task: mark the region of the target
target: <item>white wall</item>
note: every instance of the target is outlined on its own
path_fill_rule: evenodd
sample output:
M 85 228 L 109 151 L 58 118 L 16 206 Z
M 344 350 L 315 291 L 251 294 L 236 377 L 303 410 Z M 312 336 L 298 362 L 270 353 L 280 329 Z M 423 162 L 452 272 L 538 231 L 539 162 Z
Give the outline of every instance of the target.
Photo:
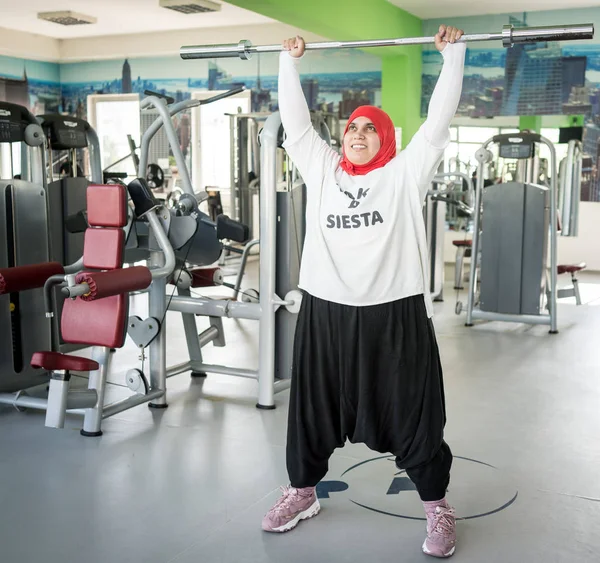
M 600 203 L 594 202 L 581 202 L 580 207 L 579 232 L 577 237 L 558 237 L 558 264 L 576 264 L 585 261 L 589 270 L 600 271 Z M 456 247 L 453 246 L 452 241 L 465 239 L 465 232 L 446 231 L 445 235 L 444 258 L 445 263 L 455 263 Z M 467 238 L 471 238 L 470 234 Z
M 59 40 L 44 36 L 16 31 L 4 28 L 0 28 L 0 55 L 52 62 L 59 62 L 60 56 L 60 44 Z
M 600 271 L 600 202 L 582 202 L 580 205 L 580 217 L 578 237 L 559 237 L 558 244 L 558 255 L 559 263 L 564 264 L 586 262 L 588 269 L 593 270 Z

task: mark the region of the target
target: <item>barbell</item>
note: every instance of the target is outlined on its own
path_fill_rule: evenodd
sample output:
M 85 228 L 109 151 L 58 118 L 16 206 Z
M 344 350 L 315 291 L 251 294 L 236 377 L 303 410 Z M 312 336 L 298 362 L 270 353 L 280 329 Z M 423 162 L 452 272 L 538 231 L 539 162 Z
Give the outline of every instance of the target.
M 571 25 L 516 28 L 511 25 L 505 25 L 500 33 L 486 33 L 463 35 L 457 42 L 475 42 L 500 40 L 505 48 L 520 44 L 543 42 L 594 39 L 594 24 L 573 24 Z M 253 46 L 249 40 L 242 40 L 236 44 L 185 46 L 181 47 L 180 52 L 181 59 L 205 59 L 238 57 L 243 60 L 249 60 L 254 53 L 282 52 L 282 44 L 258 46 Z M 337 41 L 308 43 L 304 46 L 307 50 L 384 47 L 408 45 L 435 44 L 435 37 L 415 37 L 411 38 L 348 41 L 342 42 Z

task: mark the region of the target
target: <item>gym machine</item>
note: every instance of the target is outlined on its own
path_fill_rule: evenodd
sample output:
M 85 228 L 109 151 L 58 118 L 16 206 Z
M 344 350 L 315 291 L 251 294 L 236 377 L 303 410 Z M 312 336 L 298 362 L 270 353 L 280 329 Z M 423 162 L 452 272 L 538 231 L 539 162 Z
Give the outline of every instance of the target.
M 472 179 L 466 174 L 458 172 L 444 172 L 434 175 L 431 188 L 427 193 L 423 210 L 430 260 L 429 268 L 430 274 L 430 285 L 429 290 L 433 301 L 443 301 L 444 274 L 445 270 L 444 251 L 446 214 L 448 206 L 456 207 L 469 216 L 474 212 L 471 206 L 474 199 L 474 193 Z M 463 191 L 463 181 L 467 186 L 467 192 Z
M 557 299 L 574 296 L 578 305 L 580 300 L 575 273 L 585 268 L 585 264 L 559 265 L 557 261 L 557 235 L 568 237 L 577 236 L 583 151 L 581 141 L 570 139 L 566 157 L 561 163 L 558 175 L 555 149 L 551 142 L 537 134 L 519 133 L 496 136 L 486 142 L 476 155 L 479 165 L 475 207 L 471 273 L 467 307 L 467 326 L 472 326 L 474 318 L 550 325 L 550 333 L 558 333 L 557 310 Z M 482 179 L 484 168 L 494 160 L 494 155 L 487 147 L 498 144 L 500 158 L 514 160 L 514 181 L 486 186 Z M 557 275 L 565 272 L 572 273 L 573 288 L 557 290 Z M 544 143 L 550 150 L 550 162 L 541 165 L 538 148 Z M 547 265 L 548 239 L 550 246 L 549 274 Z M 462 303 L 458 302 L 456 312 L 461 313 Z
M 556 306 L 557 292 L 557 173 L 556 152 L 551 142 L 537 133 L 500 134 L 486 141 L 476 154 L 479 165 L 475 199 L 474 226 L 466 324 L 473 327 L 473 320 L 478 319 L 549 325 L 551 334 L 558 331 Z M 495 158 L 488 148 L 492 145 L 498 145 L 500 158 L 516 159 L 520 162 L 516 169 L 519 173 L 513 182 L 496 184 L 484 187 L 484 167 Z M 546 186 L 536 183 L 535 172 L 539 170 L 537 148 L 541 142 L 550 149 L 550 185 Z M 550 282 L 546 300 L 548 241 L 550 241 Z
M 23 363 L 30 362 L 29 370 L 41 368 L 51 373 L 48 396 L 35 396 L 19 387 L 1 389 L 5 391 L 20 389 L 17 393 L 0 393 L 0 403 L 12 405 L 19 409 L 32 408 L 46 411 L 46 427 L 63 428 L 67 412 L 84 416 L 82 435 L 100 436 L 102 419 L 144 403 L 155 408 L 166 407 L 166 374 L 165 365 L 166 339 L 166 282 L 172 279 L 177 262 L 176 253 L 191 257 L 199 264 L 211 263 L 218 258 L 221 248 L 217 237 L 220 231 L 230 236 L 239 235 L 240 226 L 229 223 L 222 217 L 215 226 L 197 207 L 197 202 L 191 199 L 179 201 L 177 209 L 167 210 L 162 202 L 155 199 L 143 179 L 135 180 L 126 187 L 117 178 L 112 185 L 90 185 L 87 189 L 87 227 L 83 259 L 70 269 L 48 261 L 45 254 L 43 263 L 24 268 L 0 268 L 0 294 L 6 292 L 16 296 L 21 292 L 41 294 L 41 307 L 37 307 L 30 320 L 33 324 L 46 314 L 47 318 L 55 316 L 52 294 L 56 285 L 66 299 L 61 317 L 61 335 L 65 341 L 79 347 L 92 346 L 91 359 L 62 354 L 50 348 L 50 334 L 43 342 L 29 341 L 32 345 L 23 352 Z M 127 333 L 141 350 L 150 346 L 150 368 L 148 378 L 139 370 L 128 370 L 124 381 L 134 394 L 111 404 L 105 404 L 109 351 L 122 346 Z M 144 322 L 136 316 L 127 318 L 129 292 L 143 290 L 149 295 L 151 317 Z M 70 390 L 71 370 L 89 372 L 88 390 Z M 147 259 L 150 267 L 137 266 L 121 268 L 126 253 L 136 252 L 136 260 Z M 39 177 L 43 181 L 43 152 L 40 152 Z M 31 384 L 48 382 L 48 376 L 44 374 Z M 146 233 L 141 237 L 135 228 L 143 223 Z M 170 128 L 166 130 L 176 139 L 175 132 L 167 113 Z M 155 103 L 165 110 L 164 101 L 155 99 Z M 183 167 L 183 173 L 191 190 L 187 170 Z M 152 135 L 151 131 L 145 138 L 147 148 Z M 127 190 L 133 203 L 131 207 L 127 202 Z M 150 105 L 153 99 L 146 99 L 143 104 Z M 38 125 L 40 139 L 43 143 L 43 134 Z M 175 155 L 179 166 L 181 152 Z M 147 169 L 143 161 L 139 170 Z M 148 152 L 142 150 L 142 160 Z
M 189 265 L 205 266 L 216 262 L 222 248 L 218 240 L 222 238 L 244 242 L 248 235 L 247 227 L 243 235 L 223 236 L 241 227 L 238 223 L 222 215 L 217 216 L 215 235 L 213 222 L 197 208 L 208 197 L 206 193 L 195 193 L 189 178 L 171 120 L 178 111 L 199 104 L 201 100 L 190 100 L 169 107 L 163 98 L 153 96 L 142 101 L 142 108 L 152 104 L 162 116 L 144 134 L 141 145 L 140 171 L 145 170 L 148 147 L 153 134 L 162 126 L 166 130 L 174 157 L 182 174 L 183 194 L 171 210 L 164 210 L 161 221 L 171 226 L 166 229 L 177 256 L 177 266 L 172 279 L 178 293 L 168 299 L 168 309 L 182 313 L 190 360 L 167 369 L 163 345 L 155 338 L 149 345 L 150 372 L 161 380 L 189 370 L 193 376 L 205 376 L 208 372 L 258 379 L 258 408 L 274 409 L 274 394 L 288 387 L 291 373 L 291 355 L 296 316 L 302 298 L 297 286 L 301 249 L 298 241 L 303 239 L 303 232 L 293 236 L 292 221 L 303 224 L 304 206 L 303 202 L 304 186 L 299 181 L 288 185 L 280 180 L 283 171 L 282 130 L 278 112 L 268 117 L 260 134 L 261 176 L 260 205 L 260 282 L 258 302 L 236 301 L 232 299 L 209 299 L 190 295 L 192 288 L 221 284 L 217 268 L 190 268 Z M 259 320 L 259 369 L 238 368 L 204 364 L 201 348 L 211 342 L 216 346 L 225 346 L 222 317 Z M 166 283 L 152 285 L 150 292 L 150 317 L 161 318 L 167 307 Z M 196 233 L 192 246 L 188 247 L 184 240 L 174 241 L 173 234 L 182 233 L 184 227 L 172 229 L 177 222 L 194 224 L 203 229 L 212 229 L 212 235 L 205 231 L 200 238 Z M 196 314 L 208 317 L 210 326 L 199 335 L 196 325 Z M 129 185 L 136 208 L 136 215 L 141 218 L 138 208 L 143 209 L 143 199 L 135 197 Z M 162 260 L 160 251 L 151 251 L 151 262 L 159 264 Z M 163 322 L 158 336 L 164 338 L 167 325 Z M 158 405 L 166 407 L 166 397 L 162 396 Z M 199 248 L 204 248 L 204 255 L 198 253 Z M 140 349 L 147 343 L 139 342 Z
M 14 393 L 0 393 L 0 403 L 13 405 L 19 409 L 32 408 L 46 411 L 45 426 L 62 429 L 67 412 L 84 416 L 82 436 L 101 436 L 101 420 L 153 399 L 157 400 L 166 393 L 165 381 L 152 379 L 144 391 L 108 405 L 104 404 L 110 350 L 123 346 L 128 330 L 136 329 L 127 320 L 129 292 L 144 289 L 172 274 L 175 263 L 175 257 L 157 214 L 161 210 L 147 209 L 146 217 L 163 255 L 163 264 L 149 269 L 144 266 L 122 268 L 125 236 L 124 228 L 128 221 L 127 191 L 123 185 L 92 185 L 86 189 L 89 227 L 86 231 L 83 257 L 76 272 L 67 273 L 58 263 L 48 262 L 29 266 L 0 269 L 0 294 L 22 292 L 44 290 L 46 318 L 54 316 L 51 294 L 56 285 L 66 299 L 61 314 L 61 335 L 65 341 L 83 347 L 93 346 L 90 358 L 61 353 L 45 347 L 28 349 L 31 354 L 27 359 L 33 369 L 41 369 L 51 374 L 47 398 L 33 395 L 24 390 Z M 71 371 L 89 372 L 88 390 L 70 389 Z M 128 374 L 128 384 L 132 389 L 138 382 Z
M 277 220 L 277 198 L 286 196 L 277 193 L 278 149 L 282 142 L 282 132 L 279 115 L 268 118 L 262 133 L 262 166 L 269 189 L 263 190 L 261 200 L 262 245 L 260 303 L 251 303 L 191 298 L 189 288 L 198 277 L 188 270 L 186 257 L 191 255 L 201 266 L 212 262 L 219 256 L 221 235 L 236 236 L 247 232 L 238 224 L 221 215 L 215 224 L 197 208 L 204 195 L 193 194 L 189 180 L 183 182 L 186 191 L 171 211 L 155 199 L 142 178 L 134 181 L 127 186 L 133 205 L 134 222 L 105 216 L 104 207 L 114 209 L 114 195 L 111 204 L 104 204 L 108 188 L 125 189 L 118 181 L 112 186 L 91 186 L 88 190 L 88 214 L 91 231 L 99 237 L 98 231 L 123 231 L 123 245 L 126 236 L 135 238 L 135 227 L 144 222 L 148 223 L 147 247 L 138 250 L 147 254 L 151 269 L 139 266 L 116 271 L 88 272 L 64 276 L 65 272 L 39 271 L 48 264 L 37 265 L 36 286 L 45 285 L 47 296 L 55 283 L 67 299 L 61 327 L 70 327 L 69 341 L 79 332 L 72 329 L 73 320 L 84 319 L 87 336 L 84 342 L 76 336 L 75 342 L 93 344 L 92 359 L 47 352 L 32 356 L 32 363 L 52 371 L 48 398 L 33 397 L 24 392 L 0 394 L 0 402 L 22 408 L 46 409 L 46 426 L 63 428 L 67 411 L 84 416 L 82 435 L 100 436 L 102 419 L 144 403 L 154 408 L 166 408 L 166 377 L 192 369 L 229 374 L 256 378 L 259 382 L 259 408 L 274 408 L 273 397 L 275 391 L 287 387 L 288 381 L 275 381 L 277 373 L 282 378 L 289 377 L 294 323 L 301 299 L 299 291 L 290 290 L 283 301 L 275 293 L 275 287 L 282 288 L 281 277 L 275 273 Z M 149 378 L 139 370 L 129 370 L 126 375 L 127 385 L 135 394 L 110 405 L 104 405 L 109 347 L 122 347 L 124 336 L 122 331 L 108 342 L 95 333 L 107 330 L 87 320 L 82 299 L 96 303 L 101 307 L 105 297 L 118 296 L 122 303 L 128 292 L 148 287 L 150 317 L 144 321 L 134 316 L 127 320 L 127 331 L 141 351 L 149 347 Z M 225 345 L 220 321 L 223 316 L 260 320 L 259 370 L 239 370 L 203 364 L 200 349 L 205 344 Z M 176 285 L 179 295 L 170 299 L 170 309 L 182 312 L 191 361 L 166 370 L 166 289 L 167 279 Z M 156 123 L 143 138 L 139 170 L 145 170 L 146 149 L 154 131 L 164 124 L 168 136 L 176 139 L 170 117 L 177 112 L 177 104 L 169 109 L 162 98 L 150 97 L 141 102 L 143 106 L 154 105 L 159 110 L 162 123 Z M 27 272 L 12 268 L 18 272 L 2 270 L 0 276 L 11 292 L 27 290 Z M 89 387 L 86 391 L 69 390 L 70 369 L 90 372 Z M 211 327 L 198 336 L 194 314 L 203 314 L 211 318 Z M 280 247 L 280 256 L 294 254 L 297 244 Z M 286 202 L 293 213 L 303 214 L 304 208 L 293 205 L 288 195 Z M 118 268 L 121 259 L 116 244 L 111 244 L 118 257 L 111 261 L 111 268 Z M 74 317 L 71 298 L 81 309 Z M 174 156 L 179 165 L 178 143 L 174 143 Z M 84 255 L 86 268 L 96 258 Z M 304 185 L 292 186 L 297 193 Z M 51 300 L 48 296 L 45 302 L 50 309 Z M 177 248 L 173 248 L 172 240 L 179 242 Z M 117 309 L 122 316 L 124 304 Z M 95 317 L 91 306 L 89 318 Z M 278 212 L 282 214 L 286 211 L 280 206 Z M 117 326 L 126 326 L 117 319 Z

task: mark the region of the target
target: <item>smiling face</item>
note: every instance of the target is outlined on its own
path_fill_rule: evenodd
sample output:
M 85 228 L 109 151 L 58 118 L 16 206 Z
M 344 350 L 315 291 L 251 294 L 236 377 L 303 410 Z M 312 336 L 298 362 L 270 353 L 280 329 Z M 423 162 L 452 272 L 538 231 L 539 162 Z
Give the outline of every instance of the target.
M 343 140 L 343 144 L 344 152 L 347 158 L 352 164 L 359 165 L 367 164 L 376 156 L 381 146 L 380 140 L 374 124 L 366 117 L 356 117 L 350 124 Z

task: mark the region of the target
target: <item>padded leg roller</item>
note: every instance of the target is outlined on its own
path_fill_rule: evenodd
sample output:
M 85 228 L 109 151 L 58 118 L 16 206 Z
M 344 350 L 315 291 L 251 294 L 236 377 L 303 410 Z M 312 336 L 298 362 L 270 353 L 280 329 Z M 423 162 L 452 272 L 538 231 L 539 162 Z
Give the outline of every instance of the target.
M 217 226 L 217 238 L 220 240 L 226 239 L 241 243 L 246 242 L 249 238 L 249 227 L 224 215 L 219 215 L 216 222 Z
M 205 378 L 207 377 L 207 373 L 206 372 L 202 372 L 192 371 L 191 373 L 191 377 L 200 378 Z

